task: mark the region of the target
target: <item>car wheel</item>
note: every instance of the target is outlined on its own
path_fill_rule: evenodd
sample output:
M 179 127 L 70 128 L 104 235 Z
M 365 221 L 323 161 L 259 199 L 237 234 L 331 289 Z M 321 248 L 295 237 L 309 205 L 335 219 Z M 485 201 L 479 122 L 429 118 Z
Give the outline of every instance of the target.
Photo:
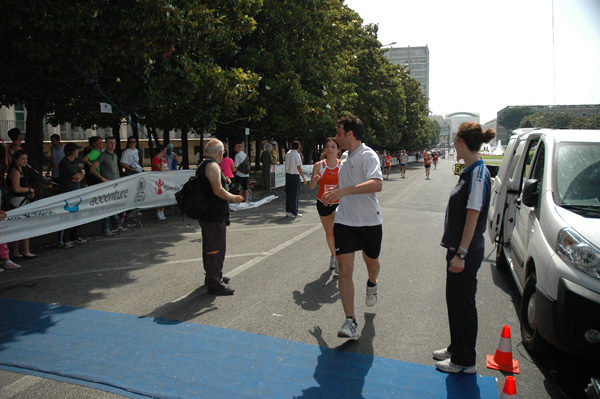
M 536 298 L 537 294 L 536 289 L 536 276 L 533 272 L 527 279 L 522 295 L 520 311 L 520 320 L 521 334 L 524 347 L 529 351 L 541 353 L 546 349 L 548 344 L 539 333 L 538 326 L 538 320 L 536 312 Z

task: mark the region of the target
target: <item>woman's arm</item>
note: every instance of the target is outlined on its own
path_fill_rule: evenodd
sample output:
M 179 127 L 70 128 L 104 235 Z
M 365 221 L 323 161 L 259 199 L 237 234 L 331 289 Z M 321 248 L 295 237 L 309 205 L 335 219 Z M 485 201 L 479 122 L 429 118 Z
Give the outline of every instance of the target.
M 467 212 L 466 220 L 460 245 L 460 247 L 468 250 L 474 234 L 480 212 L 476 210 L 472 209 L 468 209 Z M 463 271 L 465 266 L 465 260 L 460 259 L 457 255 L 450 262 L 450 267 L 448 271 L 458 273 Z M 458 251 L 463 252 L 462 249 Z

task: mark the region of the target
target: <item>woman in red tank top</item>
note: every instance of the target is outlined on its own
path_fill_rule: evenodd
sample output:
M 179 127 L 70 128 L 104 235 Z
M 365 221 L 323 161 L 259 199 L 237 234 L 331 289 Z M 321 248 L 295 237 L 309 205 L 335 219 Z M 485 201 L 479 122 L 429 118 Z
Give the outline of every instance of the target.
M 330 269 L 335 269 L 337 273 L 337 262 L 335 254 L 335 243 L 333 231 L 335 217 L 335 213 L 338 203 L 325 206 L 321 200 L 323 193 L 334 188 L 338 185 L 338 174 L 340 163 L 338 158 L 339 150 L 339 145 L 334 137 L 330 137 L 325 140 L 324 151 L 324 158 L 314 165 L 310 184 L 310 188 L 313 189 L 319 184 L 319 190 L 317 196 L 317 209 L 325 231 L 327 243 L 331 254 L 330 261 Z

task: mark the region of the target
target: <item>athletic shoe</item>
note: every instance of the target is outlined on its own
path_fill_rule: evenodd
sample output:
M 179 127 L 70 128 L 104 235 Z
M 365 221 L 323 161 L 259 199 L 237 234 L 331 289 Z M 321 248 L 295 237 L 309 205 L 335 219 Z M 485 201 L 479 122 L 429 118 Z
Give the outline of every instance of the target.
M 435 363 L 438 370 L 448 373 L 458 373 L 462 372 L 466 374 L 471 374 L 476 373 L 476 366 L 470 366 L 466 367 L 455 364 L 449 359 L 448 359 Z
M 329 269 L 337 269 L 337 260 L 335 256 L 333 255 L 331 255 L 330 260 Z
M 359 339 L 360 335 L 358 328 L 357 322 L 351 318 L 346 318 L 344 323 L 342 327 L 338 332 L 338 337 L 342 338 Z
M 295 217 L 294 216 L 291 212 L 286 212 L 286 217 L 291 218 Z
M 213 295 L 222 296 L 233 295 L 235 291 L 234 289 L 230 288 L 227 286 L 222 286 L 219 288 L 208 288 L 208 294 Z
M 9 270 L 10 269 L 17 269 L 21 267 L 21 266 L 15 263 L 9 259 L 6 259 L 2 265 L 2 268 L 5 269 Z
M 292 213 L 290 217 L 296 219 L 294 218 L 301 217 L 302 217 L 302 214 L 298 213 L 299 214 L 294 214 Z
M 106 229 L 103 231 L 103 235 L 106 236 L 113 236 L 114 234 L 113 232 L 108 229 Z
M 68 248 L 72 248 L 74 246 L 72 242 L 66 242 L 64 243 L 59 243 L 58 246 L 60 248 L 66 249 Z
M 112 230 L 113 234 L 115 232 L 123 232 L 127 231 L 127 229 L 121 226 L 117 227 L 117 228 Z
M 0 267 L 0 272 L 4 272 L 5 270 L 4 269 Z
M 433 352 L 433 358 L 437 360 L 443 360 L 450 359 L 452 354 L 446 348 L 438 350 L 437 350 Z
M 366 305 L 370 307 L 374 306 L 377 302 L 377 285 L 373 286 L 375 287 L 371 287 L 367 286 L 366 299 Z
M 88 239 L 78 238 L 75 240 L 70 242 L 76 243 L 74 244 L 79 244 L 86 243 Z

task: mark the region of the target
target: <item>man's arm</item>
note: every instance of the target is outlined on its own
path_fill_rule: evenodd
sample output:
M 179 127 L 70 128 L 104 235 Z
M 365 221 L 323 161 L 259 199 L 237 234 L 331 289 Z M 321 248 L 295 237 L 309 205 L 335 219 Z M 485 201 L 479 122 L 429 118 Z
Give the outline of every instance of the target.
M 383 182 L 381 179 L 373 178 L 357 185 L 349 186 L 340 189 L 338 188 L 328 191 L 323 194 L 322 200 L 324 204 L 328 204 L 337 202 L 343 197 L 347 195 L 364 194 L 376 192 L 380 192 L 382 190 Z
M 91 173 L 95 176 L 101 181 L 104 182 L 109 181 L 109 180 L 101 176 L 99 172 L 97 170 L 100 165 L 100 163 L 97 159 L 92 165 L 90 169 L 90 173 Z
M 305 186 L 308 182 L 306 178 L 303 173 L 301 165 L 300 164 L 297 168 L 297 169 L 299 173 L 302 177 L 303 181 L 303 183 Z
M 239 203 L 243 201 L 243 197 L 240 195 L 234 195 L 230 193 L 223 188 L 221 184 L 221 170 L 219 166 L 216 162 L 212 162 L 207 165 L 205 170 L 206 176 L 210 183 L 214 194 L 221 199 L 234 202 Z

